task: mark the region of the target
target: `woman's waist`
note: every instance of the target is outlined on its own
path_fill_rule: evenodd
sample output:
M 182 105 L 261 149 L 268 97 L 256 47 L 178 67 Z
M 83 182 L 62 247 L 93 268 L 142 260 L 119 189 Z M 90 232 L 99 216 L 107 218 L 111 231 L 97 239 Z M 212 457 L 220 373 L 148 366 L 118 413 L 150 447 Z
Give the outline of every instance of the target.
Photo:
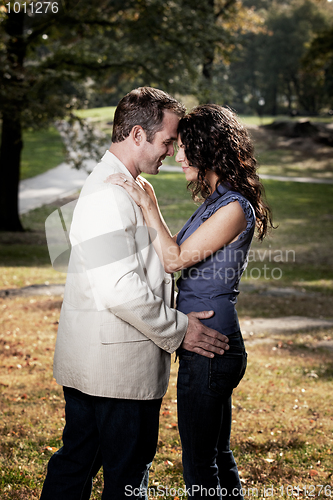
M 177 300 L 177 309 L 185 314 L 192 312 L 209 311 L 214 311 L 214 315 L 208 319 L 200 320 L 203 324 L 224 334 L 229 335 L 240 330 L 237 313 L 235 307 L 235 302 L 231 300 L 230 295 L 216 297 L 216 298 L 202 296 L 198 297 L 192 295 L 179 293 Z
M 178 288 L 185 291 L 190 291 L 193 293 L 204 294 L 208 296 L 215 295 L 226 295 L 234 292 L 238 293 L 238 286 L 243 272 L 231 268 L 227 269 L 212 269 L 211 267 L 203 269 L 193 267 L 182 271 L 181 277 L 178 278 L 177 283 Z
M 230 302 L 234 304 L 237 302 L 237 297 L 239 294 L 238 283 L 234 283 L 224 287 L 221 283 L 209 283 L 209 285 L 204 283 L 185 282 L 182 280 L 177 280 L 178 292 L 178 296 L 183 300 L 189 301 L 214 300 L 224 302 Z
M 222 264 L 218 262 L 211 262 L 203 261 L 188 268 L 182 269 L 181 274 L 181 279 L 189 281 L 195 281 L 199 279 L 205 281 L 217 280 L 218 281 L 224 281 L 228 282 L 229 280 L 241 275 L 246 267 L 246 263 L 232 262 L 226 264 Z

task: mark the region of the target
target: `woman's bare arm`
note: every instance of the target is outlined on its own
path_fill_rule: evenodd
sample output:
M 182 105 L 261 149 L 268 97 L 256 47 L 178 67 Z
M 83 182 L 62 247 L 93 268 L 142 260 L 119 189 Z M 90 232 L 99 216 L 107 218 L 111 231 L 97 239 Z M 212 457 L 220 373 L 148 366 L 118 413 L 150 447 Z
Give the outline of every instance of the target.
M 152 238 L 155 249 L 166 271 L 170 273 L 189 267 L 199 262 L 208 257 L 224 246 L 229 244 L 236 239 L 245 229 L 247 224 L 243 210 L 238 202 L 232 202 L 225 206 L 219 209 L 179 246 L 171 235 L 163 219 L 157 206 L 149 195 L 132 179 L 121 174 L 114 174 L 108 178 L 108 181 L 123 186 L 141 208 L 147 225 L 149 229 L 157 232 L 158 238 Z

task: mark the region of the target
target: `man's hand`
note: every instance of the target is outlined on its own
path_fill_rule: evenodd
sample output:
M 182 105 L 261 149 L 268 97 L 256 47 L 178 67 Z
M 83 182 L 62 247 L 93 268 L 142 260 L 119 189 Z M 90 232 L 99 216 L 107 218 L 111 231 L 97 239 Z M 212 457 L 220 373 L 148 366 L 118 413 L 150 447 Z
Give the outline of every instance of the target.
M 188 327 L 181 347 L 185 349 L 210 358 L 213 358 L 215 353 L 222 355 L 224 351 L 229 349 L 228 342 L 228 337 L 202 324 L 200 319 L 208 319 L 214 315 L 214 311 L 202 311 L 198 312 L 192 312 L 187 315 L 189 319 Z

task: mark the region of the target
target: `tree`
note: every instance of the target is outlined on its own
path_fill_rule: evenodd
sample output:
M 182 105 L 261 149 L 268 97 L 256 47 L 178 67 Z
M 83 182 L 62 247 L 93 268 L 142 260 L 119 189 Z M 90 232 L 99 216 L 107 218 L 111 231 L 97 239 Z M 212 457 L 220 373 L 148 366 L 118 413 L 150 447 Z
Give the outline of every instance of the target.
M 213 102 L 225 103 L 230 101 L 234 92 L 228 82 L 229 74 L 228 68 L 230 63 L 234 56 L 235 48 L 239 45 L 240 37 L 246 33 L 250 33 L 257 32 L 262 22 L 261 18 L 252 7 L 248 8 L 246 2 L 238 0 L 208 0 L 207 2 L 203 2 L 201 8 L 206 13 L 200 17 L 209 20 L 208 24 L 210 27 L 209 34 L 205 40 L 205 44 L 202 48 L 201 74 L 199 76 L 196 94 L 200 103 Z
M 312 79 L 312 86 L 313 90 L 316 89 L 316 94 L 320 94 L 323 102 L 331 109 L 333 108 L 333 27 L 322 32 L 315 37 L 305 54 L 301 62 L 304 73 Z
M 211 41 L 210 33 L 216 29 L 207 10 L 203 8 L 200 0 L 98 0 L 63 0 L 50 3 L 51 8 L 46 12 L 45 6 L 48 2 L 41 3 L 43 12 L 37 13 L 37 2 L 30 0 L 17 2 L 0 0 L 0 107 L 2 122 L 0 157 L 0 230 L 21 231 L 22 227 L 18 213 L 18 189 L 23 129 L 29 127 L 44 127 L 54 120 L 63 118 L 74 109 L 83 105 L 87 97 L 85 83 L 89 77 L 96 88 L 104 84 L 111 75 L 153 86 L 160 86 L 167 91 L 185 93 L 193 89 L 205 50 Z
M 246 6 L 252 6 L 264 19 L 263 31 L 251 34 L 245 34 L 242 38 L 238 47 L 234 54 L 234 59 L 230 67 L 230 82 L 236 92 L 236 99 L 234 103 L 245 109 L 245 104 L 253 110 L 258 110 L 258 100 L 263 97 L 265 101 L 265 112 L 273 114 L 287 110 L 292 114 L 296 109 L 317 114 L 325 104 L 323 88 L 318 84 L 321 80 L 319 67 L 305 67 L 303 60 L 311 43 L 321 32 L 325 32 L 331 24 L 332 18 L 332 6 L 327 6 L 326 0 L 243 0 Z

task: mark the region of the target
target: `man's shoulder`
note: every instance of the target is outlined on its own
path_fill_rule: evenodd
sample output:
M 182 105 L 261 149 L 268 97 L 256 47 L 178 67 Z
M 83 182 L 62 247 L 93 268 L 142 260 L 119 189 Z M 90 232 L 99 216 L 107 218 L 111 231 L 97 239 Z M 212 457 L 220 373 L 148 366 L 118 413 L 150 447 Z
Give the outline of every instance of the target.
M 81 191 L 76 207 L 76 216 L 90 214 L 89 218 L 94 217 L 101 217 L 106 219 L 113 217 L 120 213 L 125 214 L 133 221 L 136 219 L 139 208 L 123 187 L 106 182 L 107 177 L 113 173 L 110 168 L 106 168 L 102 161 L 95 168 L 86 181 Z

